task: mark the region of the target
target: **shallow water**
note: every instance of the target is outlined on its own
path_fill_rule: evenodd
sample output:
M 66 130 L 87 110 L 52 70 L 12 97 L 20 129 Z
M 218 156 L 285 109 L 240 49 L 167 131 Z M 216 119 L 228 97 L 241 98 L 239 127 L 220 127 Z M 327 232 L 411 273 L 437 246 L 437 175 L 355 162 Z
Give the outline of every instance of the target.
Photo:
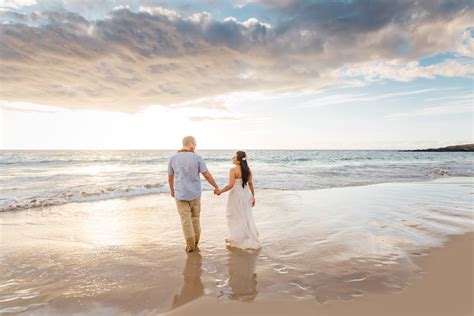
M 167 192 L 167 161 L 176 151 L 133 151 L 0 151 L 0 167 L 2 171 L 0 175 L 0 211 L 9 211 L 81 201 L 89 201 Z M 474 176 L 473 152 L 443 153 L 357 150 L 248 150 L 249 163 L 255 174 L 255 184 L 258 189 L 302 190 L 350 186 L 389 182 L 404 182 L 434 179 L 449 176 Z M 206 161 L 209 168 L 219 183 L 225 185 L 233 151 L 229 150 L 214 150 L 212 151 L 199 151 Z M 209 189 L 208 185 L 204 182 L 204 188 Z
M 384 184 L 356 187 L 302 191 L 257 190 L 257 204 L 254 213 L 263 246 L 260 252 L 252 254 L 224 248 L 224 239 L 226 234 L 225 211 L 225 197 L 215 197 L 206 191 L 203 197 L 201 252 L 186 256 L 178 215 L 174 203 L 167 194 L 60 205 L 46 208 L 0 213 L 1 245 L 0 268 L 0 311 L 40 315 L 60 315 L 77 312 L 85 315 L 106 314 L 148 314 L 170 310 L 204 295 L 215 297 L 220 301 L 239 300 L 248 302 L 272 299 L 311 299 L 322 303 L 333 300 L 348 300 L 373 293 L 398 292 L 413 282 L 422 272 L 411 260 L 412 256 L 424 255 L 429 247 L 440 245 L 448 236 L 474 230 L 473 206 L 474 178 L 451 178 L 429 182 Z

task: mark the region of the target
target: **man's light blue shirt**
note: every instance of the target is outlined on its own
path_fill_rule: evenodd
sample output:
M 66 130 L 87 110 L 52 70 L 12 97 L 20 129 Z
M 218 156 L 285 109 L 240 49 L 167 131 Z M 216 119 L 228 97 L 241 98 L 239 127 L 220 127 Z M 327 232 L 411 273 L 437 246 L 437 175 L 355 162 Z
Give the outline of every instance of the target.
M 178 152 L 170 158 L 168 166 L 168 175 L 174 175 L 175 197 L 180 200 L 189 201 L 200 197 L 202 189 L 201 184 L 200 173 L 204 173 L 208 171 L 207 167 L 203 159 L 198 154 L 191 152 Z

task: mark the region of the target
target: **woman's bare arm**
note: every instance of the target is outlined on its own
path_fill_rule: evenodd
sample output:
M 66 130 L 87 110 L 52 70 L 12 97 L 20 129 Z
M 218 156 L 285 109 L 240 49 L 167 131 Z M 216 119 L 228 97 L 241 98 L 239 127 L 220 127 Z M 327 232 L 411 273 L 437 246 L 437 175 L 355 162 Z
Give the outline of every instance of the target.
M 254 197 L 255 197 L 255 195 L 253 183 L 253 179 L 252 172 L 250 172 L 249 178 L 247 183 L 251 192 Z
M 226 186 L 222 189 L 218 191 L 218 195 L 219 195 L 232 189 L 235 183 L 235 176 L 234 171 L 232 168 L 229 173 L 229 182 L 227 186 Z
M 253 183 L 253 176 L 251 171 L 249 177 L 247 184 L 248 185 L 253 197 L 252 204 L 252 206 L 255 206 L 255 193 Z

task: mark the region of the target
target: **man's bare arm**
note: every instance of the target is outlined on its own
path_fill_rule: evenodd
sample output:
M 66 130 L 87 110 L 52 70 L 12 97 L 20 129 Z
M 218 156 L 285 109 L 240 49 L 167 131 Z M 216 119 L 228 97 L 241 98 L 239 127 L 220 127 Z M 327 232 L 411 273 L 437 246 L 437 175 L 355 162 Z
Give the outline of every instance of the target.
M 168 182 L 170 190 L 171 196 L 174 197 L 175 197 L 174 182 L 174 175 L 169 175 L 168 178 Z
M 216 189 L 218 189 L 219 188 L 214 179 L 212 175 L 209 171 L 203 173 L 204 178 Z

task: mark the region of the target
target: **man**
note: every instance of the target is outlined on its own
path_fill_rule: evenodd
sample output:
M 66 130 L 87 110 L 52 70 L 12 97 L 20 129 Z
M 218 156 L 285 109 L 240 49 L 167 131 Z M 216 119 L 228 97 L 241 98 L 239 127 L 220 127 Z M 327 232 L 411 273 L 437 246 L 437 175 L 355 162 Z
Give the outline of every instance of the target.
M 185 136 L 182 141 L 183 148 L 170 158 L 168 168 L 168 179 L 171 196 L 175 198 L 176 203 L 181 220 L 183 232 L 186 242 L 186 251 L 191 252 L 195 250 L 199 242 L 201 229 L 200 224 L 201 192 L 201 185 L 200 172 L 205 178 L 214 188 L 215 194 L 219 188 L 210 172 L 209 172 L 203 159 L 198 155 L 194 153 L 196 146 L 196 141 L 194 137 L 190 136 Z

